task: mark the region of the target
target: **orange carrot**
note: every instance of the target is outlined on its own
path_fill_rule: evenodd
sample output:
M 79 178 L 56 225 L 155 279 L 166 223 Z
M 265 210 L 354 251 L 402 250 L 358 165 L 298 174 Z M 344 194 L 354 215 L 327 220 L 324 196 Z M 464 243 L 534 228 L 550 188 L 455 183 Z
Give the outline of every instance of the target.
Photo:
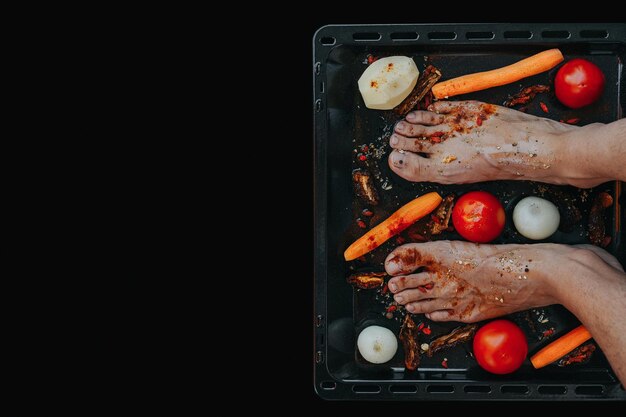
M 373 250 L 393 236 L 401 232 L 415 222 L 432 212 L 442 202 L 442 197 L 436 192 L 431 192 L 415 199 L 401 207 L 388 218 L 370 230 L 348 247 L 344 253 L 344 257 L 346 261 L 351 261 Z
M 470 74 L 448 80 L 435 84 L 432 89 L 434 96 L 438 99 L 448 98 L 457 95 L 478 91 L 515 82 L 521 79 L 549 70 L 564 60 L 563 56 L 559 49 L 550 49 L 534 55 L 508 66 L 488 71 Z
M 543 348 L 531 357 L 530 361 L 535 368 L 541 368 L 561 358 L 588 340 L 593 337 L 583 325 L 580 326 L 559 338 Z

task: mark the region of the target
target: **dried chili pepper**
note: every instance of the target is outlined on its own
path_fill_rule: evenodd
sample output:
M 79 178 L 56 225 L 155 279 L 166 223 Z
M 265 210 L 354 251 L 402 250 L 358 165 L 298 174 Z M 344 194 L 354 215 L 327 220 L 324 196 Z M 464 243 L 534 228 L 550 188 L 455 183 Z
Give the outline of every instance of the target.
M 582 119 L 578 118 L 573 118 L 565 120 L 565 123 L 572 124 L 576 124 Z
M 385 310 L 388 312 L 392 312 L 397 310 L 397 306 L 392 304 L 393 305 L 391 305 Z
M 417 327 L 417 331 L 419 331 L 423 329 L 425 325 L 424 325 L 423 321 L 422 323 L 421 321 Z
M 570 365 L 576 363 L 584 363 L 589 360 L 596 349 L 596 346 L 592 343 L 590 343 L 577 348 L 558 361 L 557 365 L 561 367 Z
M 424 327 L 426 328 L 422 328 L 424 329 L 422 330 L 424 334 L 429 335 L 431 334 L 431 330 L 430 327 Z
M 399 105 L 394 108 L 394 112 L 400 116 L 404 116 L 415 108 L 420 106 L 424 97 L 431 93 L 431 89 L 436 83 L 442 75 L 440 71 L 432 65 L 428 65 L 420 75 L 413 89 L 409 94 Z
M 442 366 L 447 369 L 448 367 L 448 362 L 447 358 L 444 358 L 444 359 L 441 363 Z
M 406 314 L 404 321 L 399 334 L 399 339 L 401 340 L 405 354 L 405 366 L 407 370 L 416 370 L 419 365 L 420 361 L 418 333 L 419 333 L 414 322 L 411 317 L 411 314 Z
M 540 102 L 540 106 L 543 112 L 548 113 L 549 111 L 547 106 L 544 102 Z
M 367 228 L 367 227 L 366 223 L 361 219 L 359 217 L 356 221 L 358 226 L 363 229 Z
M 377 288 L 383 285 L 385 278 L 388 275 L 384 272 L 369 272 L 367 273 L 359 273 L 350 275 L 347 279 L 348 283 L 357 287 L 361 289 L 370 289 Z
M 542 93 L 548 92 L 550 89 L 550 87 L 546 85 L 534 85 L 522 89 L 519 93 L 509 97 L 509 99 L 504 102 L 504 106 L 508 107 L 512 107 L 516 105 L 523 104 L 528 104 L 537 94 Z
M 374 213 L 370 210 L 366 208 L 362 210 L 363 217 L 364 216 L 369 217 L 373 216 Z
M 431 138 L 430 136 L 430 141 L 434 143 L 441 143 L 441 137 L 437 136 L 432 136 Z
M 372 56 L 374 55 L 368 54 L 367 59 L 368 65 L 370 65 L 378 59 L 379 58 Z
M 377 190 L 374 184 L 374 180 L 372 175 L 366 170 L 361 169 L 357 169 L 352 172 L 352 176 L 355 193 L 369 205 L 374 206 L 379 205 L 379 198 Z
M 431 342 L 429 350 L 427 354 L 430 358 L 435 353 L 442 350 L 447 349 L 468 341 L 472 338 L 478 329 L 478 325 L 474 324 L 454 329 L 451 333 L 440 337 Z

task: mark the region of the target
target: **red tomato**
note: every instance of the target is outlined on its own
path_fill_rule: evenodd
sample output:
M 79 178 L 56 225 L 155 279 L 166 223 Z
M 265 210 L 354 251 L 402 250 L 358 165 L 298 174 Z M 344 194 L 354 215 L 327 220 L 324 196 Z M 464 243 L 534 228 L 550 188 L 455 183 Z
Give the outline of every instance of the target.
M 473 347 L 474 355 L 479 365 L 484 369 L 495 374 L 507 374 L 516 371 L 523 364 L 528 352 L 528 345 L 525 336 L 520 328 L 513 323 L 507 320 L 496 320 L 487 324 L 478 330 L 473 341 Z
M 467 193 L 460 197 L 454 207 L 452 214 L 453 223 L 455 228 L 462 237 L 472 242 L 485 243 L 492 241 L 499 236 L 504 227 L 506 218 L 504 209 L 498 199 L 493 195 L 487 192 L 481 191 L 476 191 Z
M 605 83 L 605 76 L 598 66 L 584 59 L 572 59 L 560 68 L 555 78 L 555 93 L 560 102 L 569 107 L 575 109 L 581 108 L 594 102 L 600 97 L 604 89 Z

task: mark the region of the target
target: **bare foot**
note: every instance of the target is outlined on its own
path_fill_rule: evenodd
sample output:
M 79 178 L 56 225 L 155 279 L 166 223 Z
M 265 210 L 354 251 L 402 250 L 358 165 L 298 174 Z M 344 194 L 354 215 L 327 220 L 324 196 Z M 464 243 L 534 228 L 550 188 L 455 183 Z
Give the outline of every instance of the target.
M 607 252 L 599 248 L 586 246 L 579 248 L 565 245 L 551 244 L 516 245 L 481 245 L 459 241 L 438 241 L 404 245 L 395 249 L 386 259 L 385 266 L 387 273 L 395 277 L 389 281 L 389 288 L 397 302 L 405 306 L 412 313 L 426 313 L 427 317 L 435 321 L 457 321 L 470 323 L 536 307 L 559 303 L 563 291 L 572 290 L 561 281 L 569 274 L 574 274 L 581 264 L 591 263 L 588 258 L 598 256 L 614 268 L 623 271 L 618 261 Z
M 440 101 L 430 106 L 428 111 L 415 111 L 408 114 L 405 121 L 398 122 L 390 139 L 390 146 L 395 149 L 389 157 L 389 165 L 394 172 L 409 181 L 426 181 L 448 184 L 470 183 L 493 180 L 531 180 L 556 184 L 568 184 L 587 189 L 611 179 L 597 178 L 581 165 L 585 152 L 572 149 L 574 142 L 569 139 L 569 134 L 582 128 L 534 116 L 504 107 L 473 101 L 456 102 Z

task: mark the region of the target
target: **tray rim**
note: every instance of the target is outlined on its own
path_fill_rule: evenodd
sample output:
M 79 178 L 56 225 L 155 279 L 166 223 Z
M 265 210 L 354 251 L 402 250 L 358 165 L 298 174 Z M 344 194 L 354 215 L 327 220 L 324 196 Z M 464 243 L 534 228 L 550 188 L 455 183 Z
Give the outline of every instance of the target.
M 322 334 L 327 341 L 326 310 L 326 296 L 320 298 L 317 294 L 326 294 L 327 266 L 327 192 L 326 188 L 327 180 L 326 147 L 322 145 L 326 137 L 327 122 L 324 93 L 320 93 L 320 82 L 325 82 L 326 74 L 324 63 L 333 49 L 341 45 L 377 46 L 448 45 L 518 45 L 557 46 L 565 44 L 593 42 L 596 47 L 604 45 L 614 48 L 616 44 L 621 44 L 620 48 L 626 51 L 626 25 L 615 23 L 449 23 L 433 24 L 420 23 L 416 24 L 333 24 L 320 27 L 313 36 L 313 76 L 314 160 L 314 310 L 314 390 L 322 399 L 345 400 L 363 399 L 378 400 L 417 400 L 434 399 L 457 400 L 518 400 L 522 399 L 543 400 L 626 400 L 626 392 L 621 389 L 619 381 L 612 385 L 604 384 L 603 395 L 591 397 L 575 394 L 576 387 L 602 384 L 569 383 L 557 384 L 553 381 L 538 382 L 500 381 L 473 381 L 477 385 L 489 385 L 497 387 L 498 395 L 486 394 L 465 394 L 462 387 L 471 382 L 466 380 L 432 381 L 434 385 L 451 385 L 455 388 L 452 394 L 429 393 L 419 389 L 410 395 L 391 394 L 388 388 L 392 385 L 419 385 L 429 381 L 391 380 L 336 380 L 326 366 L 325 357 L 327 346 L 320 346 L 318 334 Z M 433 40 L 423 35 L 428 31 L 440 31 L 444 29 L 457 32 L 481 29 L 495 33 L 491 40 L 475 40 L 457 36 L 453 39 Z M 546 385 L 566 386 L 566 395 L 529 395 L 538 392 L 540 386 Z M 380 387 L 380 392 L 371 394 L 357 394 L 347 386 L 357 386 L 364 383 L 377 383 Z M 526 385 L 530 391 L 525 395 L 507 395 L 499 392 L 502 385 Z M 379 40 L 355 40 L 348 35 L 365 28 L 370 32 L 379 32 Z M 418 35 L 416 40 L 392 40 L 390 34 L 394 31 L 413 29 Z M 545 31 L 568 31 L 570 35 L 566 38 L 558 39 L 535 37 L 535 32 L 540 34 Z M 504 31 L 531 31 L 533 37 L 526 39 L 505 39 L 503 35 Z M 583 30 L 607 30 L 607 37 L 601 40 L 580 37 Z M 618 118 L 623 118 L 625 89 L 620 89 L 622 79 L 618 84 L 619 106 Z M 330 380 L 337 384 L 337 388 L 330 390 L 322 389 L 320 383 Z M 330 45 L 321 45 L 321 38 L 332 36 L 336 41 Z M 624 224 L 625 210 L 621 210 L 621 216 L 615 216 L 615 221 Z M 623 62 L 620 62 L 620 77 L 624 74 Z M 621 183 L 617 181 L 616 190 L 621 189 Z

